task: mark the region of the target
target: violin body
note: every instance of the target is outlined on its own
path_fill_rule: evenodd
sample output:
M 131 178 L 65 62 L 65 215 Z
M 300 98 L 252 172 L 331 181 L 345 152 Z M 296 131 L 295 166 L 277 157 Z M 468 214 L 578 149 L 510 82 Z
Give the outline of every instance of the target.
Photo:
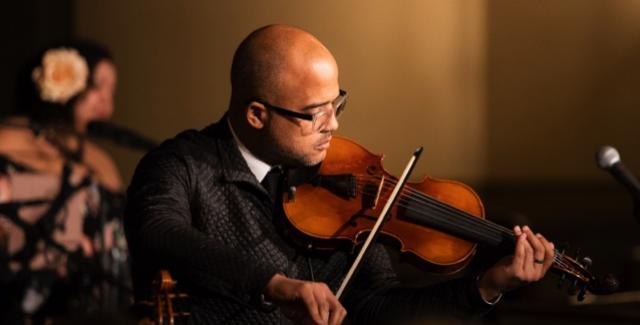
M 385 203 L 393 188 L 390 184 L 398 179 L 386 172 L 382 165 L 383 156 L 375 155 L 353 141 L 344 138 L 334 137 L 325 159 L 320 166 L 318 174 L 324 177 L 322 182 L 312 182 L 296 186 L 295 196 L 290 195 L 284 199 L 283 208 L 290 222 L 306 239 L 306 247 L 318 249 L 331 249 L 346 242 L 355 247 L 364 239 L 378 218 Z M 388 218 L 381 231 L 382 234 L 397 241 L 401 252 L 407 252 L 426 262 L 434 271 L 442 273 L 452 273 L 464 268 L 470 261 L 475 251 L 477 244 L 416 223 L 408 219 L 409 213 L 406 204 L 402 204 L 402 200 L 393 207 Z M 484 210 L 481 200 L 473 190 L 462 183 L 425 177 L 421 182 L 408 182 L 404 190 L 405 193 L 418 192 L 466 212 L 478 218 L 484 218 Z

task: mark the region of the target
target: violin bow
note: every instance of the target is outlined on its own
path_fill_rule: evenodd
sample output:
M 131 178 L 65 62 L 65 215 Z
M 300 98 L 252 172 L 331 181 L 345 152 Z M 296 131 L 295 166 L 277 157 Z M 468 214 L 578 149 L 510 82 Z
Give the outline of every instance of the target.
M 359 266 L 366 252 L 386 220 L 389 211 L 394 204 L 399 194 L 406 183 L 408 178 L 412 172 L 424 148 L 420 147 L 415 150 L 394 189 L 381 212 L 374 226 L 365 241 L 357 256 L 336 293 L 336 298 L 339 299 Z

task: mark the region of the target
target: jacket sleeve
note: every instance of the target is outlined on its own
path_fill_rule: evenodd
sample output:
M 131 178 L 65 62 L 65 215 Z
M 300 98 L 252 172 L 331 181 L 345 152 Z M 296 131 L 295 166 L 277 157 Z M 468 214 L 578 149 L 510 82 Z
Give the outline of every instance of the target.
M 359 272 L 345 296 L 343 302 L 349 313 L 350 321 L 354 324 L 386 324 L 404 321 L 412 324 L 433 321 L 465 320 L 484 314 L 493 307 L 481 298 L 474 276 L 470 276 L 423 287 L 415 287 L 401 286 L 391 265 L 388 253 L 383 246 L 378 244 L 373 246 Z
M 220 240 L 207 235 L 192 226 L 192 213 L 200 213 L 189 203 L 195 200 L 194 187 L 196 173 L 181 154 L 156 152 L 149 153 L 139 164 L 127 193 L 127 203 L 125 213 L 125 228 L 132 256 L 132 266 L 134 283 L 151 279 L 139 279 L 140 275 L 150 276 L 142 270 L 151 266 L 157 268 L 167 268 L 176 273 L 191 286 L 200 290 L 211 291 L 248 304 L 261 294 L 270 278 L 279 271 L 266 261 L 257 259 L 240 253 Z

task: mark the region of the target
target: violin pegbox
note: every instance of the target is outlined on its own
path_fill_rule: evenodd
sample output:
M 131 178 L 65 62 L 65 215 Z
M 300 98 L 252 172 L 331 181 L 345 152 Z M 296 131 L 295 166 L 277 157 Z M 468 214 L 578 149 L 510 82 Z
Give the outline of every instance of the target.
M 616 292 L 619 286 L 618 280 L 613 276 L 609 274 L 600 279 L 591 274 L 589 270 L 594 262 L 589 256 L 581 257 L 581 250 L 577 249 L 574 258 L 570 257 L 565 254 L 566 246 L 561 249 L 555 251 L 555 258 L 556 262 L 553 266 L 554 270 L 561 273 L 561 277 L 557 288 L 561 289 L 566 279 L 571 278 L 572 280 L 567 289 L 568 294 L 577 296 L 577 301 L 583 301 L 587 292 L 599 295 L 610 294 Z

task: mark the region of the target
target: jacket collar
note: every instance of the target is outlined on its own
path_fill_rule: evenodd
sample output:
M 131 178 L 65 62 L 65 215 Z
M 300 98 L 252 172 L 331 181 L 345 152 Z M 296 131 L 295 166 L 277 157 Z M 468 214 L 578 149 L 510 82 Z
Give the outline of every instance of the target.
M 265 177 L 272 168 L 272 166 L 255 156 L 242 142 L 234 131 L 233 125 L 230 124 L 230 121 L 227 117 L 226 122 L 228 127 L 241 154 L 248 166 L 252 173 L 261 184 Z
M 227 182 L 244 182 L 252 184 L 261 189 L 264 190 L 250 169 L 240 151 L 234 139 L 226 119 L 228 118 L 226 113 L 219 121 L 205 128 L 201 131 L 204 135 L 210 138 L 215 142 L 220 160 L 222 176 Z

